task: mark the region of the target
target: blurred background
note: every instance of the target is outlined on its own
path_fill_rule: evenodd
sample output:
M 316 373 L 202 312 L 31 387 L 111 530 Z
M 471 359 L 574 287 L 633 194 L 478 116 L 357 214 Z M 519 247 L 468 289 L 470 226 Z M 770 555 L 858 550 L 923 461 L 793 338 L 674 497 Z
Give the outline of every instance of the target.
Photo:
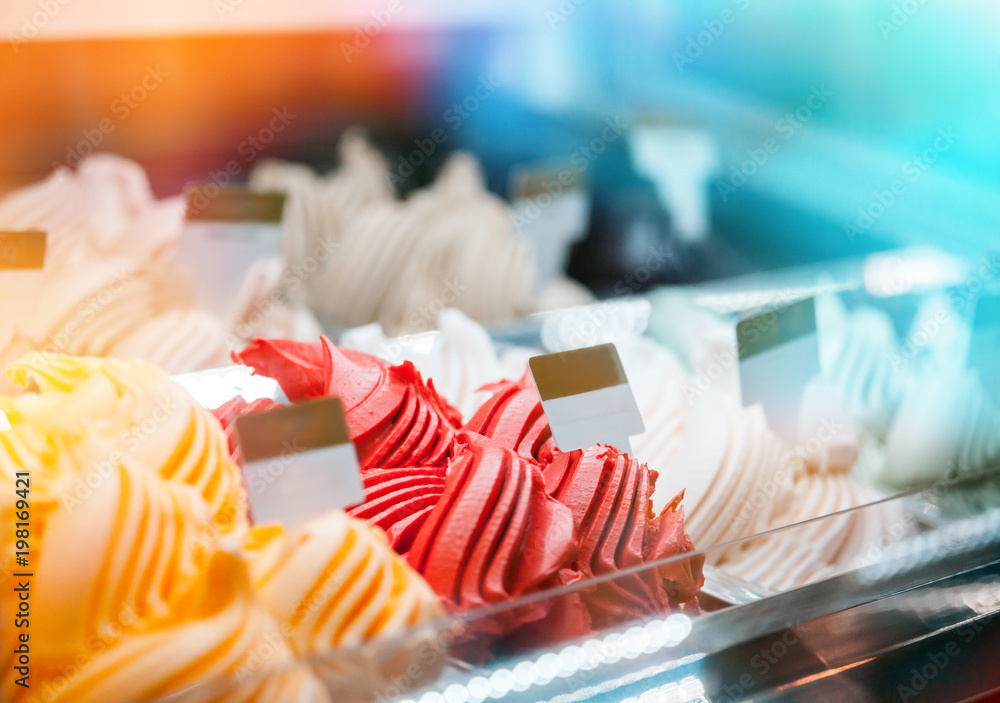
M 361 123 L 390 160 L 395 188 L 404 193 L 428 182 L 451 151 L 468 148 L 483 162 L 490 190 L 511 198 L 540 164 L 586 183 L 591 197 L 586 238 L 573 248 L 568 273 L 603 295 L 654 246 L 664 246 L 672 262 L 640 285 L 690 282 L 867 254 L 900 246 L 930 244 L 966 257 L 1000 246 L 1000 169 L 999 5 L 989 0 L 843 0 L 818 4 L 767 0 L 512 0 L 457 4 L 438 1 L 188 0 L 150 5 L 116 0 L 7 0 L 0 24 L 4 46 L 0 50 L 0 193 L 41 178 L 60 165 L 74 166 L 90 152 L 112 151 L 144 165 L 159 196 L 176 195 L 187 182 L 209 180 L 229 167 L 239 181 L 264 157 L 292 158 L 325 171 L 336 166 L 337 141 L 345 127 Z

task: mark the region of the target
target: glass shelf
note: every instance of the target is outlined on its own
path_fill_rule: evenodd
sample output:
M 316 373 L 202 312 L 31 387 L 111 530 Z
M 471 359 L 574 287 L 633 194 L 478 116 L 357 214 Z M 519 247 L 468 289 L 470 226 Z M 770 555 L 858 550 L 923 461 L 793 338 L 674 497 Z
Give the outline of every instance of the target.
M 971 477 L 928 491 L 913 491 L 878 503 L 478 610 L 456 614 L 410 630 L 402 635 L 308 662 L 336 686 L 337 700 L 369 700 L 420 703 L 623 701 L 791 700 L 806 694 L 819 700 L 879 700 L 922 685 L 929 701 L 959 700 L 1000 685 L 1000 670 L 976 668 L 976 676 L 957 676 L 981 660 L 1000 640 L 993 618 L 1000 610 L 1000 509 L 930 523 L 913 514 L 958 491 L 969 491 L 990 477 Z M 873 543 L 868 559 L 813 582 L 781 590 L 764 588 L 728 573 L 724 553 L 733 549 L 792 543 L 799 534 L 805 542 L 815 525 L 894 502 L 907 511 L 920 527 L 898 541 Z M 706 559 L 706 582 L 695 607 L 625 619 L 585 635 L 561 633 L 554 615 L 584 594 L 617 586 L 624 588 L 637 577 L 695 565 Z M 541 624 L 501 637 L 496 635 L 541 609 L 550 614 Z M 235 682 L 203 686 L 206 699 L 237 689 Z

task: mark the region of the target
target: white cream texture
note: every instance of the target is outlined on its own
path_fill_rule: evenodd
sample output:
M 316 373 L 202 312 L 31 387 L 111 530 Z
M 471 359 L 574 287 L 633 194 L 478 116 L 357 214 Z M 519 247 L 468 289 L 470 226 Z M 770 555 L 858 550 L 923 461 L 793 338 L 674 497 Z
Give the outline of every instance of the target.
M 274 161 L 263 162 L 250 176 L 253 187 L 279 190 L 288 194 L 286 256 L 292 265 L 301 265 L 312 258 L 317 270 L 302 288 L 304 298 L 330 327 L 346 328 L 377 322 L 392 335 L 431 330 L 437 314 L 446 307 L 455 308 L 482 322 L 510 321 L 540 309 L 584 303 L 592 298 L 586 290 L 562 277 L 539 289 L 534 248 L 528 240 L 517 233 L 509 206 L 486 189 L 481 168 L 472 156 L 458 151 L 449 158 L 430 186 L 399 200 L 394 192 L 386 159 L 356 130 L 348 130 L 341 139 L 339 169 L 320 177 L 300 165 Z
M 659 473 L 652 508 L 657 512 L 680 491 L 684 490 L 685 527 L 698 548 L 716 545 L 876 501 L 880 497 L 853 478 L 850 472 L 858 448 L 849 421 L 816 400 L 802 425 L 812 429 L 801 447 L 790 448 L 769 430 L 761 407 L 741 408 L 730 392 L 714 389 L 694 391 L 693 379 L 674 354 L 647 337 L 626 337 L 615 342 L 647 428 L 644 434 L 631 438 L 635 456 Z M 425 377 L 432 378 L 437 389 L 468 418 L 486 397 L 475 389 L 503 378 L 517 379 L 525 372 L 528 357 L 540 351 L 521 348 L 497 350 L 483 327 L 457 311 L 447 310 L 438 317 L 439 332 L 400 338 L 386 337 L 376 324 L 344 332 L 340 344 L 384 357 L 395 363 L 410 359 Z M 789 588 L 853 566 L 863 551 L 903 520 L 898 507 L 886 507 L 821 521 L 791 534 L 780 533 L 714 554 L 712 562 L 728 572 L 772 587 Z
M 315 339 L 320 330 L 310 314 L 284 303 L 280 262 L 264 262 L 249 273 L 237 295 L 239 312 L 232 320 L 221 320 L 190 306 L 191 292 L 178 282 L 182 279 L 174 264 L 174 253 L 184 220 L 184 205 L 181 197 L 157 201 L 140 166 L 126 159 L 102 154 L 85 159 L 76 171 L 60 169 L 41 182 L 14 192 L 0 200 L 0 229 L 40 229 L 47 232 L 47 248 L 40 293 L 36 300 L 22 300 L 33 312 L 16 326 L 0 353 L 0 363 L 32 350 L 91 356 L 142 357 L 176 374 L 229 363 L 229 352 L 255 335 L 282 336 Z

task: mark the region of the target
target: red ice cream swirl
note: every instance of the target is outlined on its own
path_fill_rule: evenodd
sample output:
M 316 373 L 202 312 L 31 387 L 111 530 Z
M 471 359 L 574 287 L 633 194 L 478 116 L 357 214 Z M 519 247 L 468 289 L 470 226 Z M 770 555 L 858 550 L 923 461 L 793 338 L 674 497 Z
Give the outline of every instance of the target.
M 693 545 L 683 529 L 683 511 L 679 507 L 679 495 L 659 517 L 652 515 L 650 499 L 658 475 L 645 465 L 611 447 L 594 446 L 589 449 L 557 454 L 544 469 L 546 488 L 552 496 L 571 509 L 579 540 L 579 554 L 574 566 L 586 579 L 694 550 Z M 584 592 L 583 598 L 596 628 L 609 627 L 648 614 L 664 612 L 693 599 L 703 583 L 701 572 L 703 559 L 694 558 L 603 583 Z
M 493 393 L 462 429 L 488 437 L 505 447 L 512 449 L 521 456 L 544 464 L 551 460 L 556 447 L 547 419 L 543 411 L 540 398 L 528 373 L 517 382 L 503 381 L 485 386 L 481 389 Z
M 575 556 L 575 539 L 572 515 L 569 509 L 552 498 L 545 491 L 544 480 L 538 465 L 519 456 L 509 449 L 479 435 L 463 432 L 457 438 L 456 456 L 449 465 L 443 494 L 419 531 L 407 555 L 408 562 L 421 573 L 452 610 L 465 610 L 499 602 L 557 585 L 560 570 L 569 566 Z M 493 626 L 500 632 L 512 632 L 525 623 L 543 618 L 551 604 L 515 610 Z
M 365 502 L 348 510 L 348 514 L 382 528 L 385 532 L 394 550 L 403 556 L 409 551 L 416 537 L 444 493 L 446 482 L 446 468 L 442 467 L 412 467 L 388 469 L 374 469 L 363 472 L 362 477 L 365 490 Z
M 316 345 L 277 340 L 256 340 L 236 357 L 259 373 L 276 379 L 291 402 L 318 396 L 338 396 L 342 400 L 348 427 L 356 446 L 362 470 L 414 466 L 441 466 L 447 461 L 456 429 L 460 423 L 460 414 L 436 392 L 431 382 L 425 383 L 410 361 L 394 366 L 376 357 L 360 352 L 338 348 L 325 337 Z

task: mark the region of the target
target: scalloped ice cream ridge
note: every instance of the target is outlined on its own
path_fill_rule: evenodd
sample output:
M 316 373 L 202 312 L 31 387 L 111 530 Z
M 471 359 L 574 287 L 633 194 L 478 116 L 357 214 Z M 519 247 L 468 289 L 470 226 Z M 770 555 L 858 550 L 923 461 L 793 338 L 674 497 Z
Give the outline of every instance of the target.
M 684 489 L 685 529 L 699 549 L 876 501 L 880 496 L 850 475 L 856 451 L 848 423 L 834 424 L 835 436 L 815 453 L 787 446 L 770 431 L 760 407 L 740 408 L 725 383 L 718 389 L 699 390 L 695 380 L 673 353 L 647 337 L 622 337 L 616 344 L 648 431 L 632 440 L 635 456 L 660 474 L 652 498 L 654 513 L 664 510 L 672 497 Z M 455 405 L 478 407 L 463 428 L 490 436 L 536 460 L 546 461 L 555 447 L 530 380 L 523 376 L 531 349 L 496 350 L 481 326 L 455 310 L 440 315 L 440 332 L 418 345 L 405 338 L 391 339 L 372 326 L 345 332 L 341 342 L 394 360 L 411 359 Z M 768 540 L 751 541 L 770 557 L 768 571 L 752 569 L 753 559 L 739 551 L 713 555 L 713 561 L 736 575 L 752 575 L 763 584 L 789 586 L 817 579 L 834 569 L 849 566 L 865 546 L 857 535 L 881 535 L 903 521 L 899 506 L 879 506 L 845 520 L 824 521 L 818 540 L 825 546 L 785 559 L 769 551 Z M 471 378 L 494 393 L 484 403 L 471 391 Z
M 79 702 L 117 700 L 230 700 L 323 703 L 333 700 L 365 701 L 399 678 L 395 665 L 405 668 L 418 657 L 422 640 L 383 667 L 355 655 L 352 646 L 396 634 L 444 614 L 433 591 L 388 545 L 382 533 L 336 510 L 317 517 L 290 534 L 279 525 L 250 527 L 245 518 L 246 497 L 217 422 L 162 371 L 144 362 L 35 354 L 13 364 L 9 372 L 15 382 L 30 386 L 22 396 L 0 396 L 0 407 L 12 426 L 0 434 L 0 514 L 14 521 L 16 473 L 27 471 L 31 476 L 32 582 L 32 690 L 13 685 L 14 628 L 0 629 L 3 701 L 29 701 L 40 691 L 46 700 Z M 12 533 L 0 536 L 0 558 L 10 574 L 15 547 Z M 7 587 L 0 592 L 0 612 L 13 613 L 15 593 Z M 364 665 L 363 687 L 344 672 L 357 672 Z M 80 549 L 80 534 L 87 534 L 87 549 Z
M 976 370 L 963 368 L 971 338 L 970 326 L 948 295 L 937 293 L 923 298 L 905 338 L 900 339 L 887 312 L 866 304 L 850 311 L 834 293 L 817 298 L 823 370 L 839 389 L 860 429 L 860 451 L 854 474 L 889 493 L 924 486 L 941 479 L 985 472 L 1000 459 L 1000 405 L 986 392 Z M 970 490 L 956 489 L 943 498 L 953 511 L 978 510 L 990 502 L 989 491 L 979 488 Z
M 254 337 L 316 339 L 321 329 L 303 303 L 308 302 L 341 325 L 381 320 L 395 327 L 428 328 L 434 311 L 451 303 L 484 320 L 511 319 L 550 303 L 565 305 L 591 300 L 584 288 L 563 278 L 536 292 L 532 246 L 514 231 L 509 211 L 502 201 L 486 191 L 478 165 L 469 155 L 457 154 L 443 170 L 434 186 L 404 202 L 395 200 L 383 158 L 353 130 L 341 140 L 342 168 L 326 179 L 317 179 L 303 166 L 265 162 L 251 175 L 252 186 L 287 191 L 284 261 L 259 262 L 236 293 L 233 319 L 222 320 L 190 306 L 191 294 L 175 267 L 175 252 L 184 217 L 183 198 L 156 199 L 139 164 L 104 153 L 84 159 L 76 170 L 60 169 L 40 183 L 20 189 L 0 199 L 0 229 L 44 229 L 48 234 L 48 247 L 37 311 L 15 330 L 11 339 L 0 339 L 0 366 L 31 350 L 66 354 L 144 358 L 176 374 L 225 364 L 229 352 Z M 332 300 L 347 304 L 329 310 Z M 16 392 L 8 383 L 1 389 Z
M 314 345 L 276 340 L 256 340 L 235 358 L 277 381 L 291 401 L 333 393 L 343 400 L 348 427 L 358 449 L 367 501 L 348 512 L 385 529 L 392 544 L 424 576 L 449 608 L 458 611 L 493 604 L 641 563 L 691 551 L 694 547 L 684 530 L 679 495 L 657 516 L 649 508 L 656 474 L 610 448 L 596 450 L 599 456 L 581 453 L 564 454 L 555 449 L 536 394 L 525 383 L 498 382 L 495 396 L 458 432 L 459 413 L 437 394 L 432 379 L 426 383 L 410 361 L 395 366 L 368 354 L 341 349 L 324 339 Z M 515 637 L 544 629 L 551 636 L 569 636 L 591 632 L 591 626 L 667 609 L 691 607 L 702 582 L 700 558 L 665 570 L 661 576 L 622 590 L 628 602 L 612 607 L 613 594 L 579 600 L 555 608 L 544 602 L 506 614 L 504 621 L 483 625 L 487 635 Z M 572 466 L 575 482 L 594 491 L 589 500 L 569 495 L 562 502 L 547 473 Z M 217 414 L 226 422 L 250 406 L 239 402 L 222 407 Z M 615 471 L 627 479 L 615 488 L 597 489 Z M 626 550 L 621 559 L 606 556 L 617 545 Z M 583 532 L 583 525 L 600 525 L 593 534 Z
M 873 304 L 865 304 L 849 309 L 837 293 L 827 292 L 815 297 L 821 369 L 848 412 L 857 436 L 848 454 L 858 453 L 856 464 L 843 456 L 832 459 L 835 466 L 853 465 L 853 474 L 876 490 L 892 493 L 926 485 L 939 478 L 983 472 L 1000 459 L 1000 411 L 996 399 L 989 398 L 975 370 L 963 368 L 971 336 L 970 325 L 951 296 L 940 291 L 923 297 L 907 334 L 901 338 L 889 313 Z M 654 316 L 649 323 L 657 336 L 681 351 L 699 380 L 709 376 L 712 364 L 731 353 L 730 326 L 706 310 L 693 308 L 686 296 L 670 292 L 656 293 L 656 304 L 670 313 Z M 735 396 L 739 382 L 734 368 L 714 386 Z M 958 491 L 947 499 L 957 506 L 966 500 L 975 507 L 984 497 Z
M 0 200 L 0 229 L 39 229 L 47 231 L 47 250 L 37 308 L 0 350 L 0 365 L 30 351 L 125 358 L 140 356 L 176 374 L 226 364 L 230 349 L 260 334 L 315 338 L 320 329 L 308 311 L 285 304 L 280 282 L 283 266 L 278 261 L 262 262 L 248 274 L 236 296 L 237 313 L 232 320 L 220 320 L 204 311 L 190 308 L 188 292 L 179 284 L 173 256 L 184 219 L 183 198 L 155 199 L 141 166 L 122 158 L 103 154 L 85 158 L 75 172 L 62 168 L 40 183 L 17 190 Z M 16 387 L 4 385 L 6 392 L 15 392 Z
M 575 305 L 593 300 L 587 289 L 563 277 L 539 291 L 534 250 L 529 240 L 516 231 L 511 208 L 485 188 L 483 172 L 471 154 L 453 153 L 431 185 L 400 201 L 391 187 L 391 175 L 384 157 L 354 128 L 341 136 L 339 169 L 320 177 L 300 165 L 268 160 L 256 167 L 249 178 L 252 186 L 286 193 L 286 256 L 291 265 L 304 265 L 322 247 L 336 247 L 336 255 L 318 263 L 319 269 L 298 292 L 329 326 L 341 328 L 376 322 L 395 333 L 429 330 L 436 312 L 446 307 L 458 308 L 482 322 L 510 321 L 537 310 L 544 304 Z

